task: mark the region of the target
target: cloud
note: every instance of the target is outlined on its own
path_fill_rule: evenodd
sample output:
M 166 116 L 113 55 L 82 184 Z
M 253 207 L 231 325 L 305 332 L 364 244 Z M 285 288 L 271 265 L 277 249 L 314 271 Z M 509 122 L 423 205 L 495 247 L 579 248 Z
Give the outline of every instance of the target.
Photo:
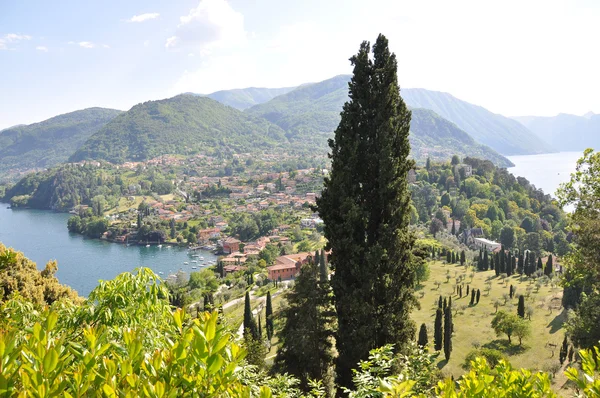
M 37 45 L 36 50 L 43 52 L 48 52 L 48 48 L 44 46 L 38 46 Z
M 68 44 L 77 44 L 79 47 L 87 49 L 92 49 L 100 47 L 102 48 L 109 49 L 110 47 L 109 45 L 105 44 L 99 44 L 88 41 L 83 41 L 76 43 L 72 41 L 69 41 Z
M 11 44 L 16 44 L 21 41 L 27 40 L 31 40 L 32 37 L 28 35 L 17 34 L 13 33 L 8 33 L 10 34 L 4 34 L 6 35 L 0 37 L 0 50 L 4 50 L 8 49 L 8 45 Z
M 246 33 L 244 29 L 244 16 L 239 12 L 234 10 L 226 0 L 201 0 L 198 6 L 190 11 L 188 15 L 180 17 L 180 23 L 177 28 L 175 35 L 167 39 L 165 47 L 170 48 L 174 48 L 182 46 L 195 48 L 206 54 L 217 48 L 230 47 L 245 43 L 246 39 Z
M 161 15 L 158 13 L 143 13 L 145 14 L 135 15 L 126 21 L 130 22 L 139 23 L 158 18 Z

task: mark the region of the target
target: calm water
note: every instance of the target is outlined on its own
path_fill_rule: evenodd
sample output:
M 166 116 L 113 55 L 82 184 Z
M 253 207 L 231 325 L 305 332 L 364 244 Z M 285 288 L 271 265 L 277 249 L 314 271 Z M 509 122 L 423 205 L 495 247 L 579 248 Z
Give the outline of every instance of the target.
M 123 272 L 130 271 L 140 266 L 150 267 L 156 273 L 163 272 L 162 278 L 181 269 L 189 273 L 192 266 L 198 266 L 198 270 L 201 264 L 192 264 L 193 258 L 188 255 L 186 250 L 177 248 L 164 248 L 137 246 L 128 246 L 96 240 L 85 239 L 79 235 L 71 234 L 67 231 L 66 224 L 69 215 L 37 210 L 7 210 L 7 204 L 0 204 L 0 241 L 6 246 L 15 248 L 37 263 L 39 269 L 43 269 L 48 260 L 57 260 L 58 264 L 57 276 L 61 283 L 69 285 L 85 296 L 96 286 L 99 280 L 109 280 Z M 200 263 L 217 258 L 209 252 L 197 252 L 205 258 Z M 190 264 L 184 265 L 184 261 Z
M 544 192 L 555 197 L 555 193 L 560 184 L 570 180 L 570 174 L 575 172 L 576 162 L 583 154 L 583 152 L 562 152 L 556 153 L 535 155 L 517 156 L 507 156 L 516 166 L 508 169 L 513 175 L 525 177 L 538 188 L 542 188 Z

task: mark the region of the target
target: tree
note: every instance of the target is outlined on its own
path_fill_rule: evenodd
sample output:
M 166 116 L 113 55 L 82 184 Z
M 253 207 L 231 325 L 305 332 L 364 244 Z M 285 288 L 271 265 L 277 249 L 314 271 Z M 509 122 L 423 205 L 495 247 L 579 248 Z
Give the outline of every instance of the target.
M 470 305 L 473 306 L 475 302 L 476 296 L 476 291 L 475 289 L 471 289 L 471 294 Z
M 433 218 L 430 223 L 429 232 L 435 237 L 437 233 L 443 230 L 444 229 L 443 222 L 436 218 Z
M 568 342 L 566 334 L 563 340 L 559 354 L 559 360 L 561 365 L 563 365 L 568 355 Z
M 529 324 L 515 314 L 510 314 L 503 311 L 498 311 L 492 320 L 491 325 L 494 330 L 498 336 L 506 333 L 508 340 L 509 344 L 511 344 L 511 337 L 514 333 L 516 336 L 518 332 L 520 340 L 527 336 Z
M 544 274 L 548 276 L 551 276 L 553 272 L 553 257 L 550 253 L 549 255 L 544 269 Z
M 525 318 L 525 302 L 524 297 L 525 296 L 521 295 L 519 297 L 517 313 L 519 317 L 524 318 Z
M 476 304 L 478 304 L 480 300 L 481 292 L 480 294 L 480 289 L 477 289 L 476 298 Z
M 523 319 L 517 318 L 516 324 L 514 328 L 513 333 L 519 340 L 519 345 L 522 345 L 522 340 L 527 337 L 531 336 L 531 325 Z
M 428 344 L 428 339 L 427 328 L 425 324 L 426 323 L 423 323 L 420 328 L 419 332 L 418 341 L 418 345 L 422 347 L 426 347 Z
M 330 141 L 331 172 L 325 179 L 322 194 L 317 200 L 317 209 L 324 222 L 324 233 L 332 253 L 330 266 L 334 273 L 331 282 L 335 296 L 338 324 L 336 343 L 339 354 L 337 371 L 340 386 L 350 386 L 352 382 L 352 369 L 359 360 L 367 357 L 370 350 L 391 343 L 399 350 L 414 339 L 416 328 L 409 315 L 417 303 L 413 290 L 415 276 L 414 235 L 409 229 L 410 215 L 410 193 L 407 180 L 408 173 L 414 166 L 414 162 L 408 159 L 410 149 L 409 138 L 411 113 L 400 96 L 397 78 L 397 63 L 395 55 L 389 52 L 387 39 L 380 34 L 373 48 L 374 59 L 369 59 L 370 43 L 363 42 L 358 53 L 350 59 L 354 67 L 349 87 L 349 101 L 344 105 L 339 125 Z
M 514 230 L 512 227 L 506 226 L 504 227 L 503 227 L 500 233 L 500 243 L 504 246 L 509 249 L 513 247 L 514 245 L 515 237 Z
M 250 334 L 253 340 L 258 340 L 258 330 L 252 311 L 251 306 L 250 295 L 247 291 L 245 296 L 244 319 L 243 323 L 244 331 L 244 336 Z
M 436 315 L 434 325 L 434 349 L 439 352 L 442 348 L 443 342 L 443 313 L 441 308 L 436 309 Z
M 300 379 L 302 389 L 308 392 L 309 384 L 309 379 L 325 380 L 328 385 L 333 386 L 333 366 L 335 358 L 333 346 L 334 320 L 334 312 L 330 287 L 328 282 L 321 283 L 320 278 L 319 264 L 313 260 L 302 266 L 292 289 L 286 296 L 288 305 L 282 312 L 284 323 L 282 328 L 278 335 L 280 344 L 275 361 L 275 368 L 282 373 L 288 373 Z
M 443 342 L 444 354 L 447 361 L 449 360 L 451 355 L 452 349 L 452 335 L 453 329 L 452 312 L 450 307 L 448 307 L 444 314 L 444 340 Z
M 460 262 L 461 266 L 465 264 L 466 260 L 466 257 L 465 252 L 466 251 L 462 250 L 460 256 Z
M 266 319 L 266 328 L 267 338 L 269 342 L 272 340 L 274 329 L 273 310 L 272 305 L 271 292 L 269 291 L 267 292 L 266 305 L 265 315 Z

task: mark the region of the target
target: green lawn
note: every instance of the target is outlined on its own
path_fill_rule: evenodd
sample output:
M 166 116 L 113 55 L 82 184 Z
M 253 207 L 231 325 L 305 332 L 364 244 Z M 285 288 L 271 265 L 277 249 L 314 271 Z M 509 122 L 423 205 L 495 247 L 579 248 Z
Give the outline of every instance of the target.
M 513 344 L 509 345 L 505 336 L 497 337 L 490 324 L 496 310 L 493 304 L 496 299 L 504 303 L 503 295 L 508 294 L 510 285 L 517 287 L 517 296 L 497 309 L 517 314 L 518 294 L 526 295 L 530 282 L 520 278 L 518 275 L 507 278 L 507 284 L 495 276 L 494 271 L 475 272 L 471 281 L 471 271 L 465 272 L 464 266 L 430 262 L 431 273 L 430 278 L 417 293 L 422 308 L 413 312 L 412 316 L 419 328 L 422 322 L 428 326 L 430 346 L 433 350 L 433 327 L 438 300 L 440 295 L 447 297 L 452 296 L 453 318 L 454 323 L 453 348 L 450 360 L 446 363 L 442 350 L 438 365 L 446 375 L 457 377 L 464 373 L 462 366 L 466 355 L 477 346 L 499 349 L 505 353 L 514 366 L 545 370 L 549 363 L 558 363 L 559 348 L 564 336 L 562 326 L 566 316 L 561 307 L 561 299 L 562 291 L 559 287 L 543 286 L 536 293 L 536 286 L 533 281 L 530 297 L 526 297 L 526 306 L 530 305 L 534 310 L 531 321 L 532 335 L 523 341 L 523 346 L 518 346 L 518 339 L 513 337 Z M 466 275 L 464 283 L 481 290 L 480 304 L 469 306 L 470 296 L 459 298 L 453 291 L 455 276 Z M 486 281 L 489 276 L 494 276 L 489 294 L 485 291 Z M 548 343 L 557 344 L 553 358 Z M 564 378 L 557 373 L 556 383 L 560 383 Z M 451 278 L 447 283 L 446 276 L 449 269 Z M 438 289 L 436 281 L 442 282 Z M 467 291 L 464 287 L 463 294 Z

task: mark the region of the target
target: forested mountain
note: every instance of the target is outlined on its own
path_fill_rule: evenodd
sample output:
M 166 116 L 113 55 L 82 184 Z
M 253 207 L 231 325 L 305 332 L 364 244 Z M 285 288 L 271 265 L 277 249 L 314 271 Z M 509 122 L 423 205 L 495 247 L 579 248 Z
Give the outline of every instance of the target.
M 95 134 L 70 158 L 71 162 L 89 159 L 104 160 L 115 163 L 121 163 L 127 161 L 144 161 L 163 154 L 192 154 L 200 152 L 213 153 L 220 151 L 231 152 L 248 152 L 252 150 L 283 145 L 287 141 L 281 128 L 263 119 L 251 116 L 209 98 L 184 94 L 172 98 L 156 101 L 149 101 L 135 106 L 130 110 L 118 116 Z
M 250 87 L 250 88 L 226 90 L 217 91 L 205 96 L 218 101 L 224 104 L 235 108 L 239 110 L 244 110 L 258 104 L 264 103 L 280 95 L 285 94 L 295 89 L 295 87 L 275 88 L 260 88 Z
M 67 160 L 70 155 L 74 152 L 91 136 L 122 111 L 100 108 L 90 108 L 57 116 L 41 122 L 29 125 L 21 125 L 2 130 L 0 134 L 0 178 L 5 180 L 23 173 L 29 170 L 50 167 Z
M 515 120 L 493 113 L 482 107 L 465 102 L 447 93 L 414 88 L 402 90 L 402 96 L 409 106 L 430 109 L 434 111 L 444 118 L 449 120 L 468 133 L 476 140 L 505 155 L 520 155 L 551 152 L 553 148 L 530 131 L 524 126 Z
M 348 76 L 340 75 L 322 82 L 303 86 L 286 94 L 277 97 L 267 103 L 255 106 L 245 111 L 252 115 L 263 117 L 287 131 L 287 136 L 292 140 L 304 141 L 319 138 L 323 142 L 329 138 L 339 123 L 341 110 L 348 97 Z M 423 163 L 428 156 L 436 159 L 447 160 L 454 154 L 465 156 L 473 156 L 486 158 L 501 166 L 508 166 L 513 165 L 510 161 L 488 147 L 477 143 L 473 138 L 452 123 L 444 119 L 432 111 L 424 109 L 413 109 L 410 140 L 411 144 L 412 156 Z M 404 95 L 403 89 L 400 95 Z
M 597 149 L 600 145 L 600 115 L 591 113 L 581 116 L 562 113 L 552 117 L 539 117 L 533 116 L 515 117 L 513 118 L 523 124 L 541 138 L 554 147 L 567 151 L 580 151 L 590 147 Z

